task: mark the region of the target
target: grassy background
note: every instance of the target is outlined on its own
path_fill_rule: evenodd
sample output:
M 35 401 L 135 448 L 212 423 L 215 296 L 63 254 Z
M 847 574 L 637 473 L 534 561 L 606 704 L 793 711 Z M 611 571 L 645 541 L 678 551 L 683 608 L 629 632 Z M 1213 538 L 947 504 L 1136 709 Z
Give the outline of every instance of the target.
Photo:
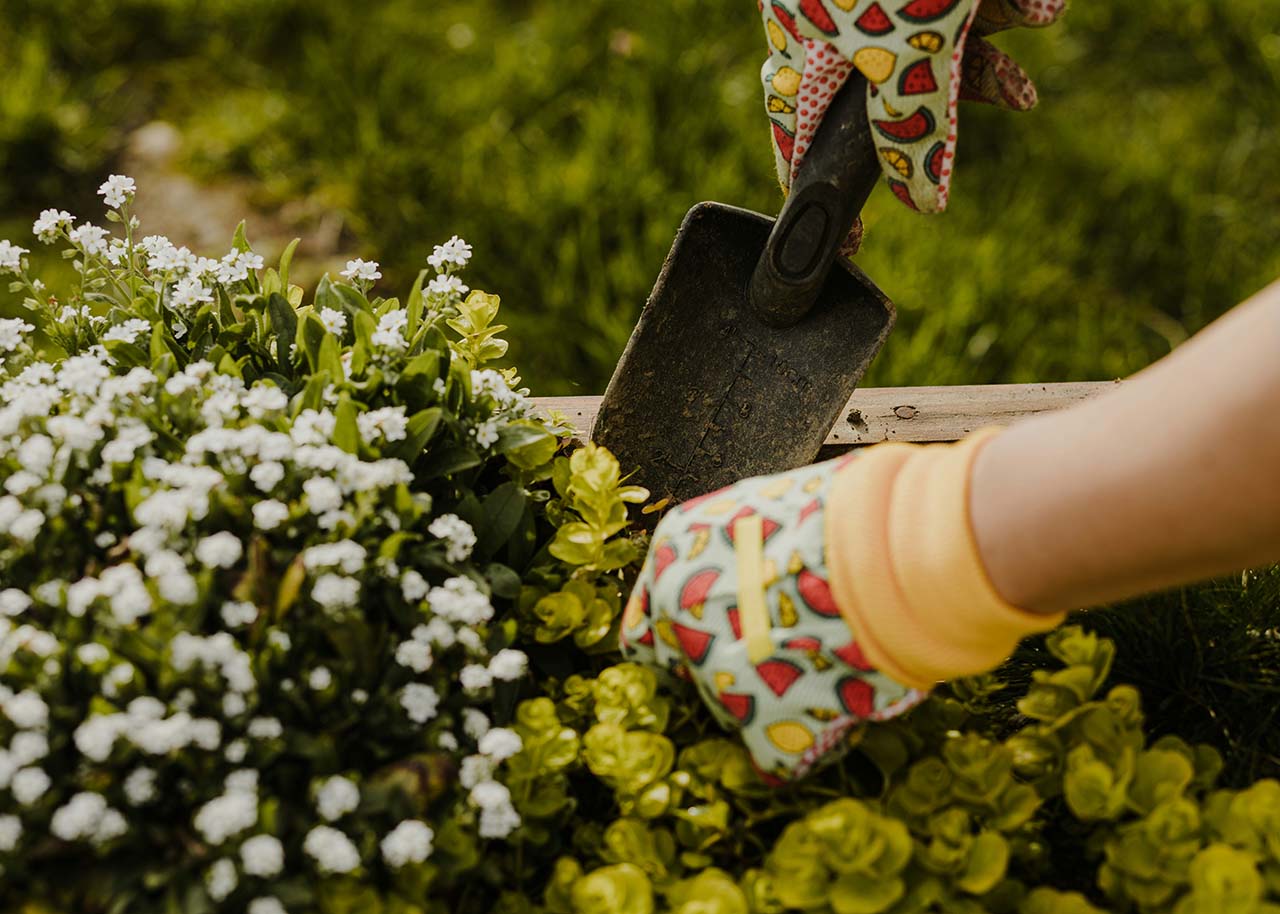
M 90 0 L 0 0 L 0 235 L 25 244 L 30 221 L 43 205 L 96 213 L 96 185 L 123 162 L 131 132 L 158 118 L 175 125 L 185 143 L 176 168 L 212 191 L 233 181 L 255 228 L 298 204 L 342 220 L 333 250 L 315 255 L 314 271 L 356 253 L 382 261 L 387 290 L 402 292 L 436 242 L 460 233 L 478 249 L 471 283 L 503 294 L 514 359 L 538 394 L 602 392 L 685 210 L 710 198 L 769 212 L 780 204 L 757 77 L 765 46 L 751 1 L 465 0 Z M 971 105 L 963 112 L 953 207 L 944 217 L 917 217 L 880 190 L 867 212 L 868 240 L 861 263 L 899 305 L 900 323 L 866 383 L 896 385 L 1111 379 L 1142 368 L 1280 273 L 1280 11 L 1274 0 L 1080 0 L 1062 25 L 998 38 L 1037 78 L 1043 104 L 1024 116 Z M 1120 677 L 1140 681 L 1159 728 L 1213 740 L 1232 756 L 1236 780 L 1280 771 L 1280 728 L 1272 725 L 1280 672 L 1276 577 L 1230 582 L 1145 600 L 1092 618 L 1121 639 Z
M 474 283 L 504 294 L 518 364 L 539 393 L 599 392 L 607 380 L 686 208 L 705 198 L 771 211 L 780 204 L 757 81 L 764 40 L 750 1 L 648 0 L 642 4 L 530 0 L 372 0 L 355 8 L 336 0 L 0 0 L 0 169 L 0 222 L 12 235 L 43 205 L 73 205 L 93 213 L 92 189 L 117 162 L 129 131 L 155 117 L 171 121 L 186 138 L 183 168 L 204 180 L 247 176 L 254 203 L 267 211 L 300 198 L 343 216 L 346 249 L 382 260 L 388 288 L 400 289 L 434 244 L 457 231 L 478 247 Z M 1280 273 L 1280 11 L 1271 0 L 1159 0 L 1135 4 L 1081 0 L 1060 26 L 1000 38 L 1039 81 L 1043 105 L 1025 116 L 970 105 L 963 114 L 953 209 L 943 217 L 918 217 L 880 191 L 871 205 L 864 267 L 898 303 L 902 319 L 868 384 L 916 384 L 1105 379 L 1132 373 Z

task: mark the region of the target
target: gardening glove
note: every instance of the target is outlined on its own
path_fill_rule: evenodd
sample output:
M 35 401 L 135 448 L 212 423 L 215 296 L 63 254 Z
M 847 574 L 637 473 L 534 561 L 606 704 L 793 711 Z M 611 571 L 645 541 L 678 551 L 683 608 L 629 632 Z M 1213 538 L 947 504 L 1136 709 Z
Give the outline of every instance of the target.
M 620 639 L 625 656 L 691 680 L 718 721 L 728 729 L 739 729 L 757 769 L 772 783 L 793 779 L 840 756 L 854 727 L 897 716 L 920 702 L 937 682 L 997 667 L 1024 635 L 1053 628 L 1063 618 L 1027 612 L 1007 604 L 989 582 L 973 537 L 967 508 L 969 468 L 979 448 L 1000 430 L 990 427 L 955 445 L 882 444 L 841 458 L 774 475 L 750 478 L 674 507 L 661 522 L 623 615 Z
M 1038 102 L 1035 88 L 1021 67 L 981 37 L 1016 26 L 1047 26 L 1065 10 L 1065 0 L 760 0 L 771 53 L 762 71 L 779 175 L 784 192 L 789 188 L 832 98 L 856 67 L 868 80 L 868 114 L 890 188 L 903 203 L 920 212 L 937 213 L 946 209 L 956 143 L 957 100 L 983 101 L 1013 110 L 1028 110 Z M 861 236 L 856 226 L 852 243 Z

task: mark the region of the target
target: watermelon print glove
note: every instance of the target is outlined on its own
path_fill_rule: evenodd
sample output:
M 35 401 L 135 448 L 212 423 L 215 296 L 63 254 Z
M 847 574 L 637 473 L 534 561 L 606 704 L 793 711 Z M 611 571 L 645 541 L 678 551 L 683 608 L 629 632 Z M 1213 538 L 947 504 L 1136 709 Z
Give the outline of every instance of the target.
M 778 175 L 784 191 L 789 188 L 833 96 L 856 68 L 868 79 L 868 114 L 889 187 L 904 204 L 919 212 L 938 213 L 946 209 L 956 145 L 957 104 L 960 99 L 983 101 L 1013 110 L 1028 110 L 1038 102 L 1034 86 L 1020 67 L 981 36 L 1018 26 L 1042 27 L 1056 21 L 1065 9 L 1065 0 L 761 0 L 760 5 L 771 53 L 762 70 L 767 109 L 771 120 Z M 861 236 L 856 227 L 851 245 Z
M 836 759 L 847 746 L 850 731 L 864 722 L 888 719 L 916 705 L 926 693 L 903 686 L 870 667 L 833 598 L 828 582 L 825 524 L 828 495 L 836 473 L 854 457 L 849 456 L 782 473 L 748 479 L 674 507 L 657 526 L 648 555 L 622 618 L 621 644 L 624 655 L 691 680 L 722 726 L 739 730 L 758 769 L 772 784 L 800 777 L 818 763 Z

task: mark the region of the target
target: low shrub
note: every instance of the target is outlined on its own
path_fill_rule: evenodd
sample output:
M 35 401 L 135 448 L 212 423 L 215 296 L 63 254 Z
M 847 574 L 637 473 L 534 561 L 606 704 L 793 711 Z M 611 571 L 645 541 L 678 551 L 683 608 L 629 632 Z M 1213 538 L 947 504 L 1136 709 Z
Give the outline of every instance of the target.
M 44 914 L 544 912 L 548 914 L 715 914 L 976 912 L 1269 912 L 1280 898 L 1280 783 L 1265 779 L 1239 790 L 1216 789 L 1223 761 L 1215 749 L 1146 735 L 1138 691 L 1109 683 L 1114 644 L 1073 625 L 1053 633 L 1010 718 L 993 675 L 948 684 L 906 718 L 856 731 L 845 760 L 783 790 L 764 786 L 737 741 L 718 732 L 692 692 L 616 656 L 616 616 L 645 541 L 628 526 L 628 508 L 646 500 L 603 448 L 572 445 L 560 420 L 535 413 L 513 370 L 488 367 L 506 353 L 496 296 L 466 288 L 461 272 L 472 251 L 457 237 L 438 247 L 404 300 L 368 296 L 379 265 L 353 260 L 340 280 L 322 279 L 310 300 L 289 279 L 290 252 L 268 269 L 240 232 L 221 259 L 205 258 L 141 231 L 129 211 L 133 182 L 115 176 L 103 186 L 113 233 L 49 209 L 33 227 L 42 241 L 62 243 L 79 281 L 57 294 L 30 274 L 25 250 L 0 241 L 0 264 L 30 314 L 0 324 L 0 901 L 5 909 Z

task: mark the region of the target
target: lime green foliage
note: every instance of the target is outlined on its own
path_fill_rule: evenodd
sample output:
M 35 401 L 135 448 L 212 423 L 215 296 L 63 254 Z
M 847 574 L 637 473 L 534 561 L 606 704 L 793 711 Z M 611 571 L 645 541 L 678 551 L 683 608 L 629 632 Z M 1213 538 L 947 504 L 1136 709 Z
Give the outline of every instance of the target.
M 476 285 L 504 289 L 513 306 L 513 354 L 540 392 L 602 391 L 684 213 L 696 200 L 715 199 L 768 212 L 779 205 L 758 72 L 766 47 L 753 4 L 666 0 L 632 4 L 538 0 L 381 0 L 361 5 L 358 21 L 339 0 L 216 0 L 0 0 L 0 113 L 0 206 L 21 194 L 26 209 L 91 194 L 128 129 L 155 115 L 172 119 L 195 147 L 192 165 L 210 176 L 243 172 L 259 183 L 264 203 L 307 197 L 346 214 L 355 233 L 381 254 L 389 287 L 406 287 L 443 224 L 495 255 L 476 271 Z M 901 321 L 868 384 L 916 384 L 1109 379 L 1136 370 L 1280 273 L 1280 162 L 1280 18 L 1270 0 L 1199 4 L 1154 0 L 1148 3 L 1079 2 L 1054 29 L 999 37 L 1038 81 L 1043 104 L 1028 116 L 965 105 L 952 210 L 942 218 L 918 218 L 881 190 L 871 205 L 864 267 L 900 305 Z

